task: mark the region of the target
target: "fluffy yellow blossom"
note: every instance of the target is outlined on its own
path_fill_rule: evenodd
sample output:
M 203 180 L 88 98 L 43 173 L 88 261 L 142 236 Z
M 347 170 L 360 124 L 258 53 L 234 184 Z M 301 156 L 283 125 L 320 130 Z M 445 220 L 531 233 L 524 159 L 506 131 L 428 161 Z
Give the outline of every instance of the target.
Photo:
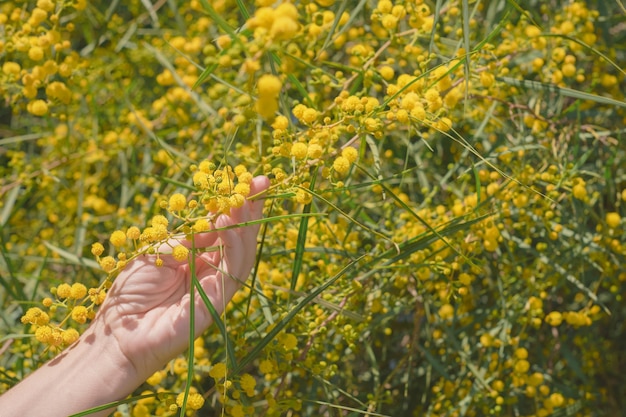
M 363 123 L 367 131 L 372 132 L 376 131 L 380 128 L 380 124 L 379 120 L 375 119 L 376 118 L 367 117 Z
M 300 119 L 304 122 L 308 124 L 310 124 L 316 121 L 319 113 L 315 109 L 311 108 L 308 108 L 304 110 Z
M 88 294 L 91 302 L 97 305 L 103 304 L 102 303 L 106 297 L 106 291 L 102 289 L 95 288 L 91 288 L 88 290 Z
M 555 327 L 559 326 L 562 322 L 563 318 L 561 313 L 557 311 L 552 311 L 552 312 L 548 314 L 545 318 L 546 323 L 550 325 Z
M 195 233 L 199 233 L 209 231 L 210 229 L 210 225 L 207 219 L 206 218 L 202 218 L 197 220 L 194 224 L 192 228 Z
M 183 210 L 186 206 L 186 198 L 183 194 L 179 193 L 174 193 L 176 194 L 171 195 L 169 199 L 168 210 L 173 211 L 178 211 Z
M 246 373 L 241 376 L 240 386 L 246 393 L 249 397 L 253 396 L 255 392 L 256 382 L 255 378 L 251 375 L 247 373 Z
M 484 71 L 480 73 L 480 81 L 483 87 L 488 88 L 492 86 L 494 84 L 495 80 L 495 75 L 492 73 L 488 71 Z
M 292 145 L 291 150 L 291 155 L 298 160 L 300 160 L 306 158 L 308 152 L 308 148 L 306 144 L 301 142 L 297 142 Z
M 619 227 L 621 220 L 621 216 L 616 212 L 610 212 L 606 214 L 605 219 L 608 226 L 613 229 Z
M 5 63 L 4 61 L 2 68 L 2 72 L 6 75 L 11 75 L 16 76 L 20 75 L 21 67 L 18 63 L 10 61 L 6 61 Z
M 517 361 L 514 366 L 514 371 L 517 373 L 522 374 L 527 372 L 530 368 L 530 364 L 527 360 L 523 359 Z
M 59 101 L 64 104 L 69 104 L 72 99 L 72 93 L 68 87 L 64 83 L 57 81 L 52 81 L 46 88 L 46 95 L 50 98 L 55 99 Z
M 296 201 L 300 204 L 307 204 L 311 202 L 312 200 L 312 196 L 310 193 L 303 189 L 298 189 L 296 192 Z
M 382 24 L 385 29 L 391 30 L 395 29 L 398 23 L 398 18 L 395 16 L 391 14 L 387 14 L 383 17 L 382 22 Z
M 80 11 L 86 9 L 87 5 L 87 0 L 75 0 L 73 6 L 75 9 Z
M 240 164 L 236 166 L 235 165 L 234 171 L 233 169 L 235 175 L 238 177 L 247 172 L 247 167 L 246 169 L 245 165 Z
M 349 160 L 343 156 L 338 156 L 335 160 L 333 164 L 333 169 L 338 173 L 342 175 L 345 175 L 349 170 L 351 165 Z
M 132 226 L 127 230 L 126 235 L 128 239 L 135 240 L 139 239 L 141 233 L 140 232 L 139 228 L 135 226 Z
M 238 180 L 240 184 L 246 184 L 250 185 L 251 184 L 254 177 L 252 173 L 245 171 L 247 172 L 242 173 L 239 175 L 238 176 Z
M 79 305 L 80 306 L 76 306 L 72 309 L 71 314 L 72 319 L 78 323 L 82 324 L 86 322 L 89 316 L 89 312 L 87 308 L 85 306 Z
M 250 194 L 251 188 L 250 189 L 250 184 L 246 183 L 238 183 L 234 188 L 234 193 L 239 194 L 242 196 L 246 197 Z
M 190 392 L 188 396 L 186 405 L 187 409 L 192 410 L 199 410 L 203 406 L 205 401 L 202 395 L 196 392 Z M 185 393 L 183 392 L 176 397 L 176 402 L 177 406 L 182 408 L 185 395 Z
M 285 116 L 281 115 L 277 116 L 271 126 L 275 129 L 285 130 L 288 128 L 289 124 L 288 120 Z
M 105 272 L 109 272 L 113 270 L 117 265 L 117 263 L 114 258 L 110 256 L 103 257 L 105 258 L 100 259 L 99 263 L 101 267 Z
M 560 407 L 564 405 L 565 404 L 565 400 L 562 394 L 558 393 L 554 393 L 550 395 L 549 400 L 550 402 L 553 407 Z
M 445 304 L 440 307 L 438 312 L 441 319 L 446 320 L 451 320 L 454 316 L 454 308 L 451 304 Z
M 293 4 L 288 2 L 284 2 L 279 5 L 275 10 L 275 14 L 278 16 L 282 16 L 290 18 L 294 20 L 298 20 L 298 11 L 295 5 Z
M 28 111 L 32 114 L 36 116 L 43 116 L 48 113 L 48 104 L 43 100 L 38 99 L 28 103 L 27 108 Z
M 55 8 L 55 4 L 53 0 L 37 0 L 36 4 L 38 8 L 42 9 L 48 12 L 52 12 Z
M 300 26 L 297 21 L 287 16 L 279 16 L 275 18 L 275 19 L 270 30 L 270 35 L 273 39 L 280 40 L 286 40 L 292 38 L 299 30 Z
M 68 283 L 63 283 L 58 286 L 56 290 L 56 295 L 59 299 L 63 299 L 68 298 L 71 296 L 71 287 Z
M 172 255 L 174 259 L 180 262 L 186 261 L 188 257 L 189 253 L 189 250 L 185 247 L 181 245 L 174 247 L 172 251 Z
M 98 242 L 92 244 L 91 251 L 92 254 L 97 257 L 100 256 L 104 252 L 104 248 L 102 244 Z
M 230 209 L 231 208 L 237 208 L 242 207 L 245 202 L 245 198 L 243 195 L 239 194 L 232 194 L 228 199 Z
M 35 27 L 38 26 L 47 19 L 48 15 L 48 13 L 44 9 L 37 7 L 32 11 L 32 12 L 28 22 L 31 26 Z
M 379 73 L 384 80 L 389 81 L 394 78 L 395 73 L 394 69 L 392 67 L 388 66 L 383 66 L 379 68 Z
M 274 115 L 278 109 L 278 102 L 276 98 L 271 98 L 260 97 L 255 104 L 255 109 L 258 114 L 264 118 L 271 119 Z
M 587 196 L 587 192 L 584 181 L 579 181 L 572 189 L 572 193 L 575 198 L 580 200 L 584 200 Z
M 164 377 L 165 372 L 161 370 L 160 370 L 151 375 L 146 381 L 148 384 L 152 385 L 156 385 L 160 384 Z
M 31 60 L 35 61 L 39 61 L 43 59 L 44 57 L 44 52 L 42 48 L 38 46 L 32 46 L 29 50 L 28 55 Z
M 220 380 L 222 379 L 226 376 L 227 368 L 225 364 L 220 362 L 214 365 L 209 372 L 209 375 L 216 380 Z
M 297 346 L 297 340 L 296 336 L 290 333 L 280 334 L 279 339 L 280 342 L 286 351 L 295 349 Z
M 569 324 L 576 327 L 583 326 L 587 326 L 593 324 L 589 316 L 583 312 L 570 311 L 562 314 L 563 318 Z
M 300 28 L 298 21 L 298 10 L 292 3 L 281 3 L 273 12 L 272 20 L 269 32 L 271 38 L 278 40 L 286 40 L 290 39 L 296 35 Z
M 526 348 L 520 347 L 522 348 L 517 348 L 514 353 L 515 357 L 516 357 L 519 359 L 527 359 L 528 357 L 528 351 Z
M 525 30 L 525 33 L 527 37 L 531 38 L 539 36 L 541 33 L 541 31 L 538 27 L 534 26 L 527 26 Z
M 267 374 L 273 372 L 275 368 L 273 363 L 271 360 L 265 359 L 260 362 L 259 367 L 259 371 L 264 374 Z
M 310 144 L 307 149 L 307 155 L 308 157 L 313 159 L 317 159 L 321 157 L 323 153 L 323 148 L 318 144 Z
M 140 241 L 147 243 L 155 242 L 160 240 L 164 240 L 168 235 L 167 228 L 161 225 L 154 227 L 146 227 L 140 236 Z
M 157 215 L 153 216 L 150 222 L 150 223 L 153 227 L 157 227 L 161 226 L 166 227 L 168 226 L 169 222 L 165 216 L 161 215 Z
M 347 148 L 342 149 L 341 155 L 348 160 L 351 164 L 355 162 L 356 161 L 358 157 L 358 153 L 357 149 L 351 146 L 345 147 Z
M 528 376 L 527 383 L 527 384 L 531 386 L 536 387 L 542 384 L 544 380 L 544 378 L 542 374 L 538 372 L 536 372 Z
M 246 416 L 246 412 L 244 410 L 243 406 L 240 404 L 236 404 L 230 408 L 229 416 L 234 417 L 244 417 Z
M 32 307 L 27 310 L 25 314 L 21 318 L 21 322 L 24 324 L 31 324 L 44 325 L 48 323 L 50 319 L 47 313 L 37 307 Z
M 42 326 L 37 328 L 35 332 L 35 336 L 36 340 L 42 343 L 48 343 L 52 335 L 52 328 L 48 326 Z
M 193 178 L 193 184 L 197 187 L 202 190 L 205 190 L 209 188 L 209 179 L 208 174 L 202 171 L 198 171 L 194 173 Z
M 63 344 L 67 346 L 70 345 L 75 342 L 79 338 L 79 334 L 77 330 L 73 328 L 70 328 L 65 330 L 61 333 Z
M 73 283 L 70 289 L 70 295 L 69 297 L 73 299 L 80 299 L 86 296 L 87 294 L 87 290 L 86 286 L 81 283 Z
M 282 87 L 282 83 L 279 78 L 273 75 L 269 74 L 264 74 L 259 78 L 257 86 L 257 90 L 260 97 L 269 98 L 275 98 L 280 92 Z
M 110 239 L 111 244 L 115 247 L 120 247 L 125 245 L 126 241 L 126 235 L 123 231 L 117 230 L 111 234 Z

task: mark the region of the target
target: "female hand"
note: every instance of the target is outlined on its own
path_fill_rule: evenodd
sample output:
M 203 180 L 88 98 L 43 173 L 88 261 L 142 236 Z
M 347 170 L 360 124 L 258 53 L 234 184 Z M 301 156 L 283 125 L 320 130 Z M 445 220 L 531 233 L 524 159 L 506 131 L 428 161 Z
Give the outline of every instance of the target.
M 0 414 L 10 416 L 34 416 L 63 417 L 122 399 L 131 393 L 152 374 L 185 349 L 189 343 L 192 271 L 189 262 L 178 262 L 170 255 L 162 254 L 163 266 L 156 267 L 156 255 L 148 255 L 131 260 L 117 277 L 92 323 L 75 343 L 0 397 Z M 177 245 L 199 248 L 219 246 L 220 250 L 200 252 L 194 260 L 196 278 L 217 311 L 221 313 L 241 284 L 248 276 L 255 261 L 259 225 L 233 226 L 262 218 L 263 200 L 245 202 L 242 207 L 232 210 L 230 216 L 220 216 L 216 222 L 216 230 L 196 235 L 193 243 L 182 239 L 172 239 L 162 250 Z M 195 310 L 195 334 L 200 335 L 212 322 L 211 316 L 196 290 L 193 301 Z M 256 177 L 251 184 L 251 195 L 259 194 L 268 188 L 269 180 L 265 177 Z M 109 415 L 110 409 L 93 415 Z
M 148 255 L 137 258 L 128 264 L 116 279 L 95 319 L 104 334 L 93 337 L 106 337 L 110 343 L 116 343 L 120 351 L 133 366 L 140 377 L 145 379 L 188 346 L 190 325 L 190 289 L 192 280 L 190 262 L 179 262 L 170 255 L 162 254 L 163 266 L 155 266 L 156 255 Z M 203 252 L 195 257 L 195 276 L 214 307 L 219 313 L 223 312 L 227 304 L 249 275 L 256 258 L 258 224 L 221 230 L 227 227 L 259 219 L 262 215 L 263 200 L 246 201 L 242 207 L 231 210 L 230 216 L 221 215 L 217 220 L 215 226 L 218 230 L 195 235 L 193 248 L 222 247 L 211 251 Z M 195 306 L 195 334 L 200 335 L 212 322 L 211 316 L 196 289 L 193 302 Z M 251 184 L 251 196 L 262 192 L 270 185 L 267 177 L 256 177 Z M 168 242 L 171 247 L 182 244 L 191 249 L 192 243 L 185 240 Z M 172 251 L 167 245 L 161 251 Z

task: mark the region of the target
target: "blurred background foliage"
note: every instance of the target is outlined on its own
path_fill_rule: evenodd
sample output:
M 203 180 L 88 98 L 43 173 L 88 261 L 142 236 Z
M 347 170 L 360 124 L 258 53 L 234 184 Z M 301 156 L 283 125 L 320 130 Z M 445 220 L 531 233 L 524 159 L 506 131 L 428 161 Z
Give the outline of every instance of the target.
M 106 1 L 14 0 L 0 4 L 0 392 L 12 386 L 63 347 L 63 340 L 40 340 L 33 335 L 45 323 L 61 335 L 83 325 L 65 318 L 75 308 L 94 299 L 59 295 L 62 283 L 96 289 L 107 276 L 89 251 L 93 242 L 103 242 L 107 254 L 121 261 L 133 247 L 112 248 L 110 233 L 135 226 L 144 231 L 155 214 L 168 216 L 177 231 L 189 225 L 161 208 L 173 193 L 203 197 L 203 182 L 231 169 L 269 176 L 272 182 L 254 275 L 224 316 L 225 329 L 214 329 L 198 338 L 192 355 L 180 356 L 150 378 L 135 394 L 145 396 L 120 405 L 117 416 L 178 415 L 173 398 L 189 383 L 205 400 L 200 415 L 457 416 L 618 416 L 624 407 L 626 254 L 623 220 L 626 183 L 624 170 L 626 10 L 620 1 L 334 0 L 269 1 L 211 0 Z M 207 209 L 228 210 L 236 193 L 228 187 L 202 201 Z M 20 319 L 33 306 L 42 309 L 51 322 L 33 324 Z M 189 366 L 194 367 L 194 381 L 186 381 Z

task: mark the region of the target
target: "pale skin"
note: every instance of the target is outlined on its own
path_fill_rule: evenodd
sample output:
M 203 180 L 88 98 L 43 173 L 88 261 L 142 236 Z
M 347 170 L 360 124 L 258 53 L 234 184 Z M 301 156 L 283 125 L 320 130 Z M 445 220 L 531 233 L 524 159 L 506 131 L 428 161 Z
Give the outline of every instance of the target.
M 0 397 L 0 416 L 63 417 L 125 398 L 150 376 L 187 348 L 189 341 L 191 270 L 188 262 L 178 262 L 168 255 L 162 255 L 164 266 L 155 266 L 155 256 L 142 256 L 130 262 L 116 279 L 92 323 L 75 343 Z M 204 233 L 196 236 L 192 246 L 199 248 L 218 246 L 222 249 L 203 252 L 195 259 L 195 275 L 217 311 L 221 313 L 249 274 L 255 262 L 259 224 Z M 221 215 L 215 222 L 217 230 L 262 218 L 263 200 L 246 201 L 241 208 L 231 210 L 230 216 Z M 195 313 L 195 334 L 199 335 L 214 322 L 196 290 L 194 299 Z M 261 194 L 269 187 L 269 179 L 261 176 L 254 179 L 251 185 L 251 195 Z M 183 244 L 191 249 L 192 242 L 173 238 L 169 245 Z M 111 409 L 90 415 L 103 417 L 111 413 Z

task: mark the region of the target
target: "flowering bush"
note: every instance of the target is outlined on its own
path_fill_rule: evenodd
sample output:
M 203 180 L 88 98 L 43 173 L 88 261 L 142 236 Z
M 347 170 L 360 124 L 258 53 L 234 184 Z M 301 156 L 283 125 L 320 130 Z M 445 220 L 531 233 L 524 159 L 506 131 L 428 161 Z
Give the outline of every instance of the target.
M 237 294 L 220 325 L 197 339 L 192 349 L 149 378 L 116 416 L 177 415 L 181 407 L 207 415 L 330 415 L 534 416 L 617 415 L 624 407 L 626 255 L 622 206 L 626 200 L 624 66 L 626 50 L 625 11 L 619 2 L 575 1 L 278 0 L 109 1 L 14 0 L 0 4 L 0 292 L 3 307 L 0 393 L 74 341 L 95 314 L 116 274 L 134 257 L 157 250 L 171 234 L 207 231 L 213 218 L 250 199 L 250 180 L 260 173 L 271 178 L 256 267 L 248 284 Z M 172 256 L 185 261 L 190 250 L 178 245 Z

